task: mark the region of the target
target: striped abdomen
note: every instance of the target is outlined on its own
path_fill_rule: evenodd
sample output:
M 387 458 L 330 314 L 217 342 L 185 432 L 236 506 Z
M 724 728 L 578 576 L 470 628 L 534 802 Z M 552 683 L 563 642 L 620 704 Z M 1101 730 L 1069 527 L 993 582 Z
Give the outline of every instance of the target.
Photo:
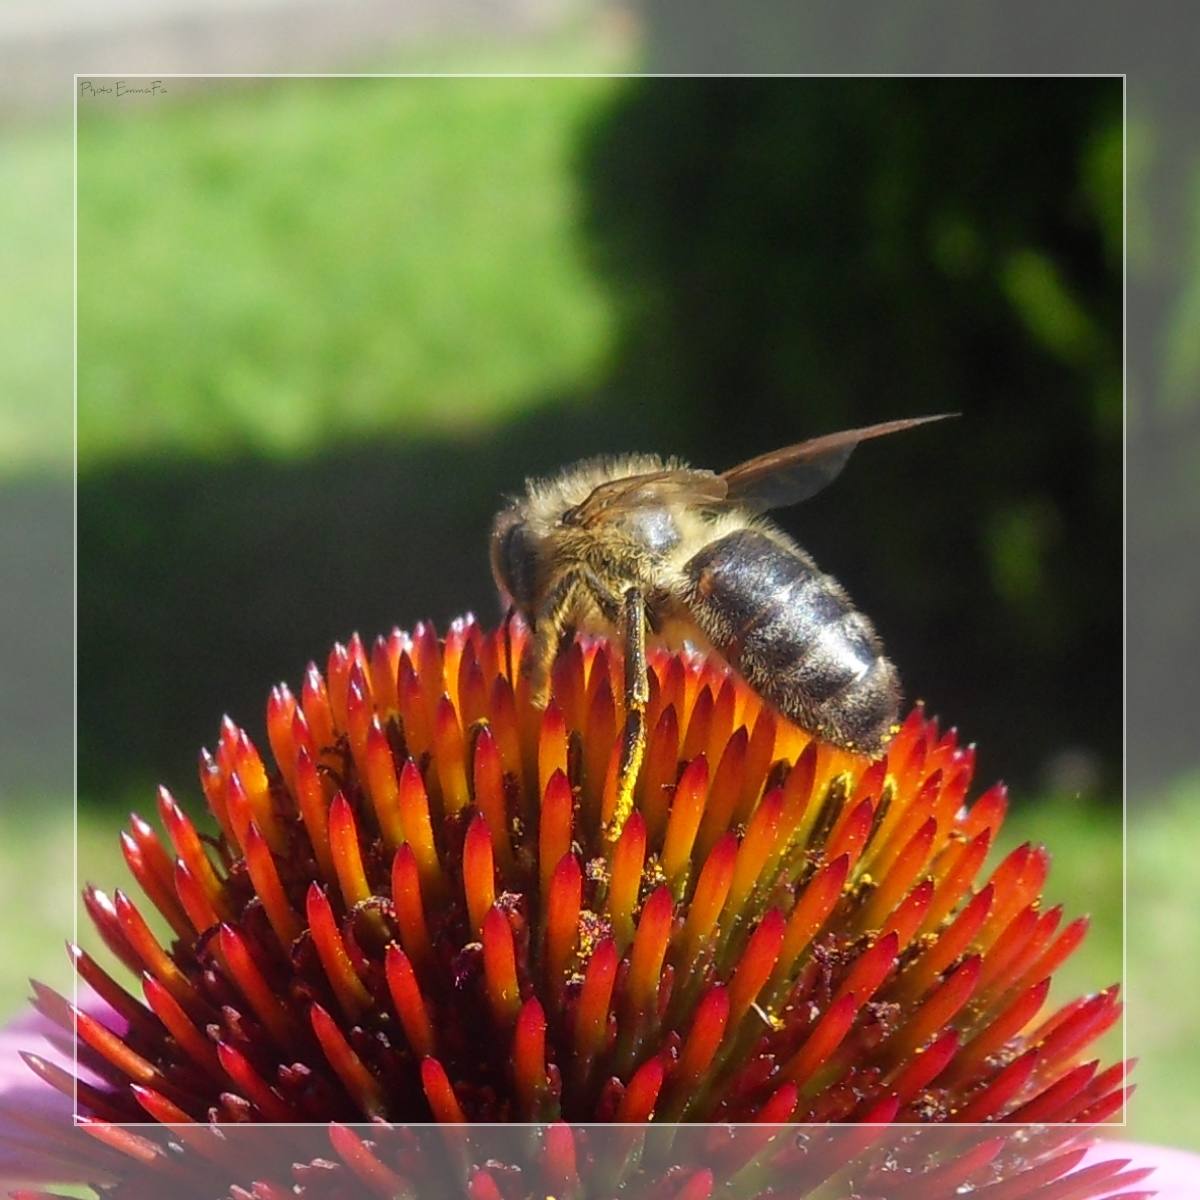
M 869 620 L 854 609 L 839 583 L 819 570 L 805 553 L 754 528 L 743 528 L 718 538 L 690 559 L 684 568 L 689 594 L 683 599 L 700 630 L 752 688 L 798 725 L 841 747 L 878 754 L 898 717 L 899 689 L 895 667 L 882 655 L 880 643 Z

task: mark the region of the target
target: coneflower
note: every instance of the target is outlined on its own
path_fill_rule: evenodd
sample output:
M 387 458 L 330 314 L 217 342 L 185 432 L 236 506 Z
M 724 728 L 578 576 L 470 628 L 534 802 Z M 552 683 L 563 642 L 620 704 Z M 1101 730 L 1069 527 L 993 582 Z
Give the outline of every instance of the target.
M 310 665 L 298 695 L 280 685 L 266 705 L 272 769 L 244 731 L 226 719 L 214 754 L 201 753 L 199 782 L 220 834 L 206 838 L 166 788 L 157 797 L 164 839 L 136 815 L 121 840 L 130 871 L 175 936 L 163 947 L 130 897 L 87 888 L 84 902 L 107 947 L 142 983 L 138 998 L 77 947 L 75 967 L 108 1009 L 103 1020 L 38 986 L 36 1006 L 76 1040 L 85 1079 L 32 1055 L 28 1062 L 47 1083 L 75 1096 L 84 1123 L 55 1152 L 106 1196 L 221 1195 L 243 1197 L 442 1194 L 510 1200 L 526 1196 L 956 1196 L 1076 1198 L 1139 1194 L 1120 1160 L 1079 1170 L 1079 1130 L 1115 1115 L 1126 1097 L 1123 1064 L 1101 1069 L 1085 1050 L 1120 1014 L 1115 986 L 1047 1012 L 1050 976 L 1083 938 L 1086 923 L 1041 905 L 1047 852 L 1023 845 L 982 878 L 1007 802 L 999 785 L 969 801 L 974 752 L 915 709 L 876 762 L 815 741 L 779 716 L 728 670 L 699 656 L 659 654 L 651 660 L 650 734 L 631 815 L 615 841 L 605 833 L 614 802 L 623 702 L 619 653 L 604 641 L 576 641 L 557 660 L 548 707 L 536 709 L 518 669 L 525 635 L 516 621 L 488 635 L 469 617 L 440 640 L 430 626 L 333 649 L 325 675 Z

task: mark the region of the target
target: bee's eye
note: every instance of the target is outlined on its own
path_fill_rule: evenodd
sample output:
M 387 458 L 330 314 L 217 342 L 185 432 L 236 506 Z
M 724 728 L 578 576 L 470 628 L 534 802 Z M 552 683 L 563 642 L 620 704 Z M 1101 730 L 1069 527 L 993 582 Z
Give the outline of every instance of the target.
M 575 525 L 580 506 L 576 505 L 569 508 L 564 511 L 560 519 L 561 525 Z
M 498 578 L 517 606 L 527 612 L 534 606 L 536 596 L 537 546 L 524 520 L 516 520 L 498 533 L 493 552 L 495 572 Z

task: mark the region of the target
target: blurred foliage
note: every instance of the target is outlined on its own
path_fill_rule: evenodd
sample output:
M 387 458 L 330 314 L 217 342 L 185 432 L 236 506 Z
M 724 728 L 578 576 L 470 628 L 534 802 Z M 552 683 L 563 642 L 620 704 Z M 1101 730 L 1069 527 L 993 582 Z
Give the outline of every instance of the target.
M 1129 364 L 1127 578 L 1128 582 L 1127 701 L 1128 779 L 1138 789 L 1156 788 L 1200 764 L 1197 717 L 1200 707 L 1200 361 L 1196 354 L 1200 291 L 1200 121 L 1196 104 L 1171 106 L 1130 121 L 1128 136 L 1129 251 Z
M 909 691 L 981 744 L 980 775 L 1032 788 L 1048 762 L 1075 764 L 1058 785 L 1116 791 L 1120 737 L 1120 86 L 1117 79 L 651 79 L 278 81 L 271 87 L 223 87 L 117 121 L 92 115 L 80 125 L 80 459 L 98 464 L 114 449 L 178 442 L 181 453 L 93 467 L 79 480 L 79 781 L 86 796 L 133 779 L 179 781 L 225 709 L 254 729 L 271 680 L 298 680 L 306 660 L 339 637 L 495 608 L 484 549 L 491 513 L 524 477 L 589 454 L 637 449 L 679 454 L 716 469 L 792 440 L 893 416 L 957 410 L 963 418 L 862 448 L 838 485 L 781 520 L 874 619 Z M 612 302 L 606 314 L 578 260 L 579 223 Z M 414 87 L 437 83 L 440 122 L 426 121 Z

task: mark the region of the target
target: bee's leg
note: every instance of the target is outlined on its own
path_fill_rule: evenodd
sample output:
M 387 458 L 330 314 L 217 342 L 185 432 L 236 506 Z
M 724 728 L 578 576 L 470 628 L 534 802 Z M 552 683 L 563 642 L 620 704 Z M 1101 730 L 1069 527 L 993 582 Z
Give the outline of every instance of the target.
M 609 840 L 614 842 L 619 837 L 633 809 L 633 796 L 645 752 L 646 742 L 646 724 L 645 711 L 650 698 L 646 654 L 646 635 L 647 613 L 644 598 L 640 589 L 633 587 L 625 592 L 623 600 L 623 632 L 625 647 L 625 694 L 626 714 L 617 779 L 617 790 L 613 816 L 605 832 Z
M 623 604 L 588 566 L 579 566 L 563 574 L 549 591 L 536 616 L 532 631 L 533 637 L 528 661 L 535 702 L 541 705 L 546 702 L 552 665 L 564 645 L 574 636 L 575 630 L 573 622 L 578 612 L 594 605 L 615 626 L 623 626 Z

